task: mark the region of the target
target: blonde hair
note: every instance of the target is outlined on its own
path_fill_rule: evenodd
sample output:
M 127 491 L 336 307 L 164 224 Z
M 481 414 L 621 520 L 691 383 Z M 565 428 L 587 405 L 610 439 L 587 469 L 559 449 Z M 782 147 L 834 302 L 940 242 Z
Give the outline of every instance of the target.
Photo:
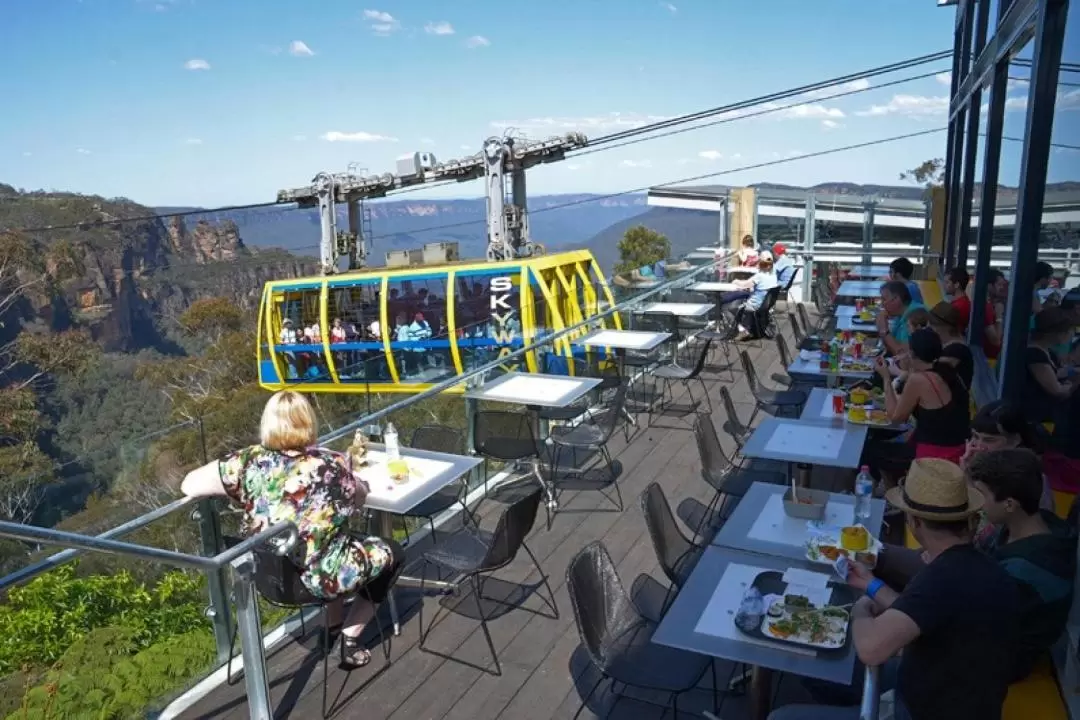
M 260 424 L 260 444 L 270 450 L 281 451 L 302 449 L 315 444 L 317 440 L 317 423 L 313 408 L 304 396 L 294 391 L 279 391 L 269 399 L 262 414 Z

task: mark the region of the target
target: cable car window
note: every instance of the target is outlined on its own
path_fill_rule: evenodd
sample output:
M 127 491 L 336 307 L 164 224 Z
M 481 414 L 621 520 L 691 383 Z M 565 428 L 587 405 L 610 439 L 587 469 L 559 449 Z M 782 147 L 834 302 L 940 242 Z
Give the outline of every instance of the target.
M 524 340 L 520 285 L 520 270 L 517 266 L 495 270 L 460 271 L 456 277 L 455 300 L 455 321 L 458 346 L 464 372 L 482 365 L 523 346 Z
M 323 334 L 327 328 L 322 328 L 320 302 L 321 288 L 317 285 L 285 290 L 275 294 L 274 310 L 271 330 L 275 337 L 275 352 L 279 354 L 279 362 L 283 363 L 286 379 L 307 382 L 328 382 L 330 379 L 323 346 Z
M 381 283 L 378 278 L 359 280 L 351 278 L 330 280 L 328 291 L 328 315 L 330 322 L 330 339 L 332 356 L 339 381 L 344 383 L 363 382 L 389 382 L 391 378 L 386 360 L 381 323 L 380 291 Z
M 387 315 L 389 321 L 390 342 L 400 382 L 435 382 L 458 373 L 453 363 L 448 335 L 446 305 L 447 290 L 445 275 L 418 275 L 391 278 L 388 283 Z

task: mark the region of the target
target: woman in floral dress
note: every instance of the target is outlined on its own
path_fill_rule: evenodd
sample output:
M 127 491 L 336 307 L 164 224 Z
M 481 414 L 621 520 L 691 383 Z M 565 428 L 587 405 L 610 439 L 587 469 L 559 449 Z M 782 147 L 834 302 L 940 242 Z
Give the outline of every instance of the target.
M 367 494 L 366 484 L 355 477 L 343 455 L 315 446 L 317 439 L 315 414 L 308 401 L 299 393 L 284 391 L 271 396 L 261 417 L 260 442 L 189 473 L 180 487 L 186 496 L 226 496 L 244 508 L 245 534 L 253 534 L 286 520 L 295 523 L 299 532 L 298 548 L 303 552 L 301 580 L 314 597 L 326 600 L 339 600 L 365 590 L 353 602 L 341 628 L 346 663 L 359 667 L 370 662 L 370 653 L 360 645 L 360 634 L 374 615 L 375 605 L 384 600 L 405 556 L 397 542 L 376 537 L 359 537 L 349 533 L 348 518 L 362 507 Z M 331 616 L 341 617 L 341 604 L 329 608 Z

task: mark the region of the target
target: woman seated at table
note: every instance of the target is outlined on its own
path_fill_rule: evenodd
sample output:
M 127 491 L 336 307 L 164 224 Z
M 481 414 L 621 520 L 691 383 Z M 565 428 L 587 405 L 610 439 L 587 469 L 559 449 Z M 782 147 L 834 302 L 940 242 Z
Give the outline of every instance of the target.
M 965 387 L 970 388 L 973 380 L 974 368 L 974 358 L 960 330 L 963 320 L 958 309 L 950 303 L 943 301 L 934 306 L 928 313 L 930 328 L 941 338 L 942 348 L 941 363 L 949 365 L 954 368 L 958 377 Z
M 181 485 L 181 492 L 190 497 L 226 496 L 243 508 L 245 534 L 255 534 L 280 522 L 291 521 L 298 527 L 298 565 L 303 586 L 318 599 L 339 601 L 329 607 L 331 628 L 341 628 L 345 664 L 356 667 L 368 664 L 372 655 L 359 643 L 364 626 L 374 617 L 375 605 L 385 598 L 405 556 L 397 542 L 376 537 L 359 537 L 348 532 L 348 519 L 362 507 L 368 491 L 366 484 L 355 477 L 343 455 L 317 446 L 317 425 L 314 411 L 304 395 L 287 390 L 273 394 L 263 410 L 260 427 L 260 443 L 235 452 L 223 460 L 210 463 L 187 474 Z M 342 628 L 343 599 L 356 594 Z
M 732 283 L 739 289 L 720 294 L 719 303 L 721 309 L 730 309 L 737 304 L 736 321 L 738 323 L 744 312 L 755 312 L 761 308 L 769 291 L 779 286 L 779 282 L 773 266 L 773 258 L 770 252 L 765 251 L 759 257 L 758 270 L 753 276 L 745 280 L 737 280 Z M 739 323 L 737 329 L 737 339 L 746 339 L 749 335 L 749 328 Z
M 920 329 L 911 335 L 909 343 L 908 371 L 899 394 L 894 388 L 888 363 L 882 356 L 877 359 L 874 370 L 883 378 L 886 406 L 890 424 L 903 424 L 914 418 L 916 427 L 903 442 L 874 439 L 866 445 L 866 462 L 881 475 L 887 486 L 894 485 L 896 480 L 905 473 L 912 460 L 918 458 L 941 458 L 958 464 L 964 453 L 969 434 L 969 394 L 951 366 L 941 362 L 942 347 L 940 338 L 931 329 Z

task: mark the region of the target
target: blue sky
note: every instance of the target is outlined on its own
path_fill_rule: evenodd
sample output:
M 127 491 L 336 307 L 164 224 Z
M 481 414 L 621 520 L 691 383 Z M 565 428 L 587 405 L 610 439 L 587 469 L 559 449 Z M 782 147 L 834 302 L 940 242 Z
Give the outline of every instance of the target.
M 278 188 L 304 186 L 320 170 L 342 171 L 353 161 L 375 173 L 393 171 L 395 157 L 416 150 L 430 150 L 442 161 L 478 152 L 484 138 L 511 126 L 535 139 L 577 128 L 595 137 L 654 118 L 682 114 L 950 47 L 954 13 L 930 0 L 830 0 L 821 4 L 796 0 L 555 0 L 527 2 L 416 0 L 322 0 L 319 4 L 270 0 L 53 0 L 15 3 L 6 8 L 0 66 L 19 70 L 0 75 L 0 181 L 20 186 L 126 196 L 148 204 L 218 205 L 272 200 Z M 948 78 L 930 78 L 830 101 L 811 98 L 799 110 L 732 123 L 539 168 L 529 174 L 530 193 L 613 192 L 944 125 Z M 943 152 L 944 133 L 881 147 L 724 176 L 722 182 L 895 182 L 900 171 Z M 431 196 L 476 196 L 478 184 L 428 191 Z M 947 67 L 945 62 L 873 81 L 877 83 Z

